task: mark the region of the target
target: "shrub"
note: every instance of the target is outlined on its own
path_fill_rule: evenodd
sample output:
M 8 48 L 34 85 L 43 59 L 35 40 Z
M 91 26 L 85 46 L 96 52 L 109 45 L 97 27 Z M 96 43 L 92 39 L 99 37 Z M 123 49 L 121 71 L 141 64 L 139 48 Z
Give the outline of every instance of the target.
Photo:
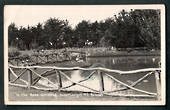
M 8 57 L 16 57 L 20 55 L 21 54 L 18 49 L 19 48 L 13 47 L 9 47 L 8 50 Z

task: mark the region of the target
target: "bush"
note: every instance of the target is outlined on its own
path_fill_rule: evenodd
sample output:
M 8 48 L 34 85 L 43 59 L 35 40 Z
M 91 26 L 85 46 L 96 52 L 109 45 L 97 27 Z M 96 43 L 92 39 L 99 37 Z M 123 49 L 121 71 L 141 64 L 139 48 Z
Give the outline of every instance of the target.
M 16 57 L 20 55 L 21 54 L 18 49 L 19 48 L 13 47 L 9 47 L 8 50 L 8 57 Z

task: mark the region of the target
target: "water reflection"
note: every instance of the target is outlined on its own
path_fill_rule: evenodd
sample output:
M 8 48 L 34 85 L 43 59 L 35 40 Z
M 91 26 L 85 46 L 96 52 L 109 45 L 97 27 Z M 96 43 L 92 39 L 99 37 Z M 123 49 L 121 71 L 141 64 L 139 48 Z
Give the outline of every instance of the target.
M 158 63 L 160 60 L 160 56 L 134 56 L 136 57 L 132 56 L 128 56 L 124 57 L 101 57 L 87 58 L 87 62 L 92 63 L 90 64 L 99 63 L 104 64 L 106 68 L 114 69 L 125 70 L 131 70 L 138 69 L 147 68 L 154 67 L 158 67 Z

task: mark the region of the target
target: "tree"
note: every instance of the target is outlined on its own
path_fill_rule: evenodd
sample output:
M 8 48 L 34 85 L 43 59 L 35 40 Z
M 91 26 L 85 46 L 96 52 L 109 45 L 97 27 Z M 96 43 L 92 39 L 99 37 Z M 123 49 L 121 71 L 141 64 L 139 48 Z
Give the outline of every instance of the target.
M 74 40 L 73 35 L 73 31 L 71 27 L 70 26 L 66 26 L 68 27 L 65 27 L 61 35 L 63 36 L 61 36 L 63 39 L 62 43 L 63 47 L 73 47 L 73 42 Z
M 114 35 L 117 37 L 115 43 L 116 43 L 116 47 L 123 48 L 130 48 L 135 47 L 138 35 L 138 32 L 139 30 L 135 23 L 129 14 L 129 13 L 124 10 L 123 10 L 117 15 L 119 16 L 115 16 L 115 21 L 114 25 L 116 25 L 115 31 Z
M 64 35 L 62 35 L 64 31 L 68 26 L 68 21 L 66 20 L 67 21 L 63 20 L 60 20 L 55 18 L 51 18 L 49 19 L 45 22 L 44 29 L 44 39 L 46 39 L 46 45 L 48 48 L 50 44 L 51 46 L 52 44 L 53 48 L 62 48 L 63 36 Z
M 79 23 L 77 25 L 74 32 L 75 32 L 74 36 L 75 34 L 75 39 L 79 40 L 77 41 L 77 45 L 80 47 L 81 47 L 85 46 L 85 42 L 89 39 L 90 35 L 89 37 L 89 33 L 91 33 L 90 30 L 91 32 L 90 27 L 90 22 L 88 21 L 82 20 L 84 21 L 82 21 Z
M 18 38 L 19 40 L 18 36 L 19 38 L 18 33 L 18 29 L 15 24 L 16 23 L 11 23 L 8 28 L 8 42 L 9 46 L 17 46 L 18 44 L 17 43 Z
M 102 37 L 102 33 L 100 27 L 100 23 L 97 22 L 99 21 L 95 21 L 95 22 L 91 24 L 91 28 L 89 29 L 91 29 L 91 33 L 89 33 L 90 35 L 89 34 L 90 38 L 89 36 L 89 41 L 93 42 L 92 46 L 99 46 L 100 43 L 99 42 Z
M 36 26 L 31 28 L 31 32 L 33 36 L 33 38 L 31 42 L 31 48 L 36 49 L 40 46 L 41 46 L 45 44 L 45 40 L 41 40 L 43 39 L 43 27 L 41 23 L 38 23 Z
M 33 39 L 33 32 L 32 34 L 31 29 L 29 25 L 27 28 L 23 27 L 20 27 L 19 32 L 19 37 L 23 42 L 25 46 L 25 49 L 29 49 L 28 50 L 32 47 L 30 45 Z
M 135 23 L 139 28 L 140 32 L 139 38 L 143 41 L 146 47 L 151 48 L 155 48 L 160 49 L 160 10 L 147 9 L 145 10 L 131 10 L 130 14 Z
M 115 18 L 107 18 L 104 23 L 105 25 L 105 30 L 102 31 L 104 31 L 103 34 L 103 35 L 100 41 L 101 46 L 116 46 L 116 42 L 115 42 L 117 37 L 116 33 L 117 35 L 116 31 L 118 30 L 117 27 L 116 23 L 114 19 Z
M 160 49 L 160 10 L 131 10 L 130 12 L 123 10 L 118 14 L 101 21 L 96 21 L 91 23 L 90 21 L 83 20 L 76 25 L 75 29 L 72 29 L 67 20 L 60 20 L 56 18 L 49 18 L 43 25 L 39 23 L 35 26 L 22 27 L 18 28 L 14 23 L 11 23 L 8 28 L 9 40 L 9 46 L 15 46 L 21 49 L 35 49 L 42 46 L 47 49 L 52 48 L 58 49 L 61 48 L 69 47 L 100 46 L 108 47 L 110 46 L 114 46 L 118 48 L 125 48 L 146 47 L 151 48 Z

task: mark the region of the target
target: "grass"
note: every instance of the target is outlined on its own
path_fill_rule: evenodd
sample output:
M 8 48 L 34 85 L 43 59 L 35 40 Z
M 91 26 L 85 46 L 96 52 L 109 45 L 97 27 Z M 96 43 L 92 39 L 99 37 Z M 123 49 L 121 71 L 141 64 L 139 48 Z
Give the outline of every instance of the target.
M 141 98 L 123 97 L 119 97 L 105 96 L 105 95 L 103 96 L 99 94 L 88 93 L 76 92 L 58 92 L 42 91 L 33 89 L 23 88 L 19 87 L 9 86 L 9 100 L 12 101 L 126 101 L 124 100 L 133 101 L 153 101 L 157 99 L 153 98 Z
M 16 57 L 20 55 L 21 53 L 18 48 L 14 47 L 9 47 L 8 50 L 8 56 L 11 57 Z

